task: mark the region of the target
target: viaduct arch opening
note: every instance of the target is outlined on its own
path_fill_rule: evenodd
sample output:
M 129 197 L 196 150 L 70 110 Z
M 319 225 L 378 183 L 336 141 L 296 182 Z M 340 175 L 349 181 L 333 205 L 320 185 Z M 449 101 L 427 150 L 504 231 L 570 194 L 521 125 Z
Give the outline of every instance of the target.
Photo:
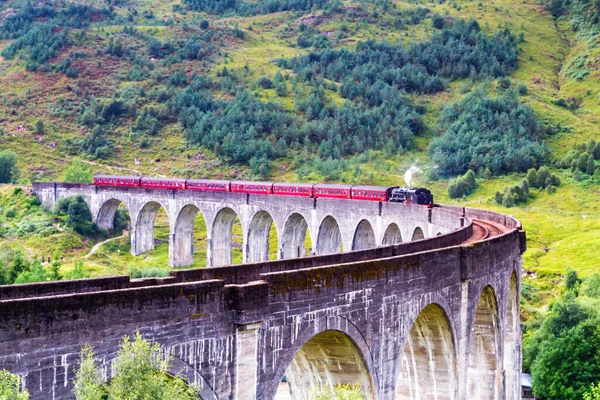
M 490 286 L 486 286 L 481 293 L 478 303 L 472 327 L 469 349 L 467 375 L 467 397 L 475 399 L 497 399 L 499 394 L 500 380 L 498 370 L 498 334 L 499 324 L 497 303 L 495 295 L 493 290 Z
M 206 248 L 207 228 L 203 213 L 194 205 L 190 204 L 183 207 L 180 211 L 175 222 L 175 226 L 170 246 L 171 255 L 169 259 L 172 267 L 183 267 L 195 265 L 202 266 L 206 265 Z
M 271 215 L 265 211 L 258 211 L 252 218 L 248 230 L 246 249 L 247 255 L 245 261 L 251 263 L 265 261 L 276 258 L 277 254 L 277 234 L 276 229 L 271 229 L 275 226 Z
M 227 207 L 220 210 L 217 214 L 213 223 L 211 238 L 211 252 L 209 265 L 213 266 L 217 266 L 234 264 L 238 264 L 242 262 L 242 244 L 243 240 L 241 223 L 237 213 L 232 209 Z
M 102 204 L 95 219 L 96 225 L 101 229 L 112 231 L 111 235 L 117 236 L 122 235 L 126 235 L 130 230 L 132 225 L 129 211 L 126 205 L 121 200 L 115 199 L 110 199 Z
M 416 227 L 414 231 L 413 232 L 411 240 L 413 241 L 420 240 L 424 239 L 425 237 L 423 230 L 419 227 Z
M 507 400 L 519 400 L 521 397 L 521 389 L 519 385 L 520 361 L 520 348 L 517 347 L 518 339 L 520 333 L 519 304 L 519 296 L 516 273 L 513 272 L 510 280 L 508 292 L 504 347 L 504 369 L 506 376 L 506 396 Z
M 300 213 L 293 213 L 288 218 L 285 223 L 284 229 L 281 242 L 281 258 L 283 259 L 303 257 L 311 253 L 311 236 L 306 219 Z
M 321 393 L 333 392 L 337 384 L 357 384 L 365 398 L 372 398 L 373 392 L 370 374 L 359 349 L 348 335 L 338 330 L 327 330 L 314 336 L 297 351 L 291 363 L 287 368 L 285 374 L 288 385 L 280 385 L 274 399 L 313 400 Z
M 398 400 L 420 400 L 431 399 L 448 400 L 457 398 L 457 386 L 456 353 L 451 326 L 445 311 L 439 306 L 435 304 L 430 304 L 423 309 L 415 321 L 406 342 L 396 383 L 394 397 Z
M 374 231 L 371 224 L 368 220 L 364 219 L 360 221 L 355 230 L 352 247 L 352 250 L 363 250 L 377 247 L 376 246 L 376 240 Z
M 133 236 L 132 253 L 134 256 L 142 254 L 149 251 L 154 250 L 156 244 L 160 245 L 169 243 L 170 226 L 168 217 L 164 207 L 158 202 L 151 201 L 145 204 L 139 212 L 135 226 L 135 235 Z
M 326 255 L 338 253 L 343 251 L 341 233 L 337 220 L 333 216 L 328 216 L 323 219 L 319 228 L 317 239 L 317 255 Z
M 388 245 L 397 244 L 402 242 L 402 238 L 399 226 L 395 223 L 391 223 L 387 227 L 382 240 L 382 245 Z

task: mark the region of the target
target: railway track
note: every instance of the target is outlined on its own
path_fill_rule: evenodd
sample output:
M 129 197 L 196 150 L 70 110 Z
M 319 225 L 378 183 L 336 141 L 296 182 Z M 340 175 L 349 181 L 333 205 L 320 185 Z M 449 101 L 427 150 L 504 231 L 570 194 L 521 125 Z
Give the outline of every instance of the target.
M 492 222 L 479 219 L 473 219 L 473 234 L 465 243 L 471 243 L 488 239 L 502 234 L 506 232 L 506 227 Z

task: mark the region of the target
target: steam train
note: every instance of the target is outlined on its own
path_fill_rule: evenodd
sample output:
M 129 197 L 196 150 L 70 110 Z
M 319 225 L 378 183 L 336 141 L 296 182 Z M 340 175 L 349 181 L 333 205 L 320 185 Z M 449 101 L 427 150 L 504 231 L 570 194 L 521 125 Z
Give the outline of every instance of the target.
M 395 202 L 433 206 L 433 196 L 429 190 L 424 188 L 392 187 L 364 186 L 312 184 L 272 182 L 235 181 L 167 178 L 128 176 L 96 175 L 94 179 L 94 185 L 98 186 L 125 187 L 140 187 L 144 188 L 199 191 L 212 192 L 227 192 L 253 194 L 269 194 L 273 195 L 318 198 L 333 198 L 362 200 L 384 202 Z

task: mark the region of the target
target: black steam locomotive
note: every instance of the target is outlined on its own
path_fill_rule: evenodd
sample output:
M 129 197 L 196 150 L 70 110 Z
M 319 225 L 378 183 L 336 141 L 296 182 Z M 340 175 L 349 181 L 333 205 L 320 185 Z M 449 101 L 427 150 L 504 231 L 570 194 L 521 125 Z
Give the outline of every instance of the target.
M 422 205 L 433 206 L 434 203 L 433 196 L 429 190 L 424 188 L 415 188 L 401 187 L 392 189 L 391 195 L 389 199 L 390 202 L 397 202 L 409 204 L 417 204 Z

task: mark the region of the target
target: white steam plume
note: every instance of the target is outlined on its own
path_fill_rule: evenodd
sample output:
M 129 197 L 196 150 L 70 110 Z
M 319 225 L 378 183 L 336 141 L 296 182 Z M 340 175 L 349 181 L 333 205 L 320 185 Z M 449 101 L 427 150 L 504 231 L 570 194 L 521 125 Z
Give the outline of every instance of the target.
M 405 172 L 404 177 L 407 186 L 411 186 L 411 181 L 413 177 L 414 174 L 418 172 L 418 173 L 422 173 L 423 171 L 415 165 L 413 165 Z

